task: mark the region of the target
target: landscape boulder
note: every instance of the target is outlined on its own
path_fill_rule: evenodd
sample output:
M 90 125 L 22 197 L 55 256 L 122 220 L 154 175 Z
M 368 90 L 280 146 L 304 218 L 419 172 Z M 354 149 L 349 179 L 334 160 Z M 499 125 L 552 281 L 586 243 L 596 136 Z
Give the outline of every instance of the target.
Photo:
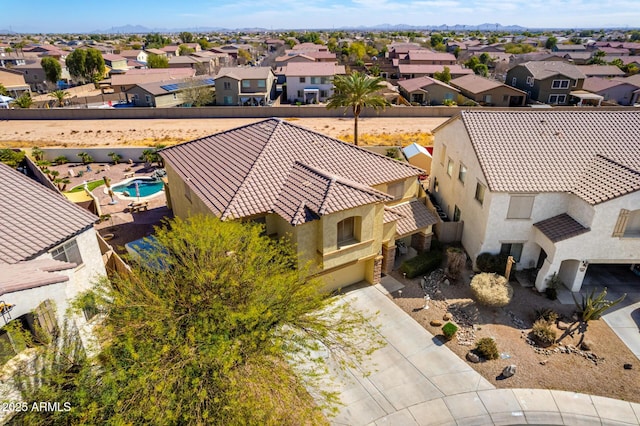
M 480 357 L 475 353 L 470 351 L 470 352 L 467 353 L 466 357 L 469 362 L 474 363 L 479 363 L 480 361 Z
M 443 322 L 439 320 L 435 319 L 430 321 L 430 325 L 435 327 L 439 327 L 443 325 Z
M 516 372 L 516 365 L 512 365 L 509 365 L 503 369 L 502 374 L 503 377 L 506 378 L 512 377 Z

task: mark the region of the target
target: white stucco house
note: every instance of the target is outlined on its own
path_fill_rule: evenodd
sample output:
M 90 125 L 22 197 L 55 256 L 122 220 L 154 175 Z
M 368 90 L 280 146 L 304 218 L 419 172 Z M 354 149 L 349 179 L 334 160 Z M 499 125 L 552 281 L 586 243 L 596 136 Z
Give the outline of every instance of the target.
M 336 75 L 346 75 L 345 66 L 329 62 L 295 62 L 288 64 L 283 72 L 286 78 L 287 98 L 290 103 L 300 102 L 303 103 L 315 103 L 324 102 L 333 95 L 334 87 L 333 80 Z
M 32 328 L 35 324 L 50 332 L 62 328 L 70 301 L 82 292 L 91 288 L 106 272 L 94 225 L 96 219 L 94 215 L 70 202 L 63 196 L 5 165 L 0 162 L 0 255 L 0 328 L 12 320 L 18 320 Z M 85 346 L 90 338 L 88 322 L 95 313 L 88 310 L 70 317 Z M 9 341 L 4 331 L 0 329 L 0 340 Z
M 448 216 L 463 222 L 462 244 L 473 261 L 482 252 L 511 254 L 515 259 L 517 269 L 534 268 L 538 270 L 535 283 L 537 290 L 543 291 L 554 272 L 571 291 L 579 291 L 590 264 L 640 264 L 640 111 L 518 111 L 511 112 L 465 111 L 435 129 L 435 136 L 430 191 Z

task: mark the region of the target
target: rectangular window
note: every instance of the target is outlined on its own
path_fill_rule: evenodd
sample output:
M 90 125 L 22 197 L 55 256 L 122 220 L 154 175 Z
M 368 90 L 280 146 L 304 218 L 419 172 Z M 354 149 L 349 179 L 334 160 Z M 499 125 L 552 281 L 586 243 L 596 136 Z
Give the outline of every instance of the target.
M 564 104 L 566 101 L 566 95 L 550 95 L 549 98 L 549 104 Z
M 231 90 L 231 83 L 227 81 L 226 80 L 223 84 L 223 89 L 226 90 Z
M 526 79 L 526 84 L 532 87 L 534 86 L 534 81 L 535 81 L 533 77 L 532 76 L 528 76 Z
M 570 80 L 553 80 L 552 83 L 552 88 L 556 89 L 560 88 L 561 89 L 565 89 L 569 87 Z
M 223 101 L 224 105 L 232 105 L 233 103 L 233 97 L 231 96 L 224 96 Z
M 486 187 L 482 184 L 478 182 L 477 184 L 474 198 L 478 201 L 479 201 L 481 205 L 483 204 Z
M 145 99 L 147 104 L 151 104 L 151 97 L 149 95 L 145 95 Z
M 444 161 L 446 157 L 446 145 L 443 145 L 442 148 L 442 150 L 440 154 L 440 164 L 444 165 Z
M 517 78 L 515 77 L 513 77 L 512 80 L 512 86 L 516 86 L 517 82 Z
M 404 181 L 399 181 L 401 182 L 396 182 L 388 185 L 387 189 L 387 193 L 392 196 L 394 200 L 399 200 L 403 198 L 404 194 Z
M 320 97 L 322 98 L 326 98 L 328 95 L 326 90 L 321 90 L 320 93 Z
M 503 95 L 503 102 L 508 102 L 509 100 L 509 95 Z
M 531 216 L 533 206 L 535 198 L 535 196 L 531 195 L 511 195 L 509 205 L 507 216 L 508 219 L 529 219 Z
M 467 172 L 467 168 L 464 164 L 460 163 L 460 167 L 458 177 L 459 181 L 463 183 L 464 184 L 466 177 Z
M 492 101 L 492 96 L 490 95 L 484 95 L 483 97 L 483 101 L 486 103 L 491 103 Z
M 304 96 L 303 90 L 299 90 L 297 91 L 297 95 L 300 99 L 301 98 Z
M 338 223 L 337 236 L 337 240 L 338 246 L 344 245 L 355 240 L 355 236 L 354 229 L 355 222 L 354 217 L 350 217 L 343 220 Z
M 251 81 L 249 80 L 242 80 L 242 88 L 250 88 L 251 86 Z
M 257 82 L 257 86 L 260 88 L 266 88 L 266 80 L 258 80 Z
M 83 262 L 79 249 L 77 245 L 77 241 L 75 239 L 65 243 L 62 245 L 57 247 L 50 252 L 53 258 L 53 259 L 65 262 L 75 263 L 78 266 L 82 264 Z
M 448 159 L 447 168 L 447 175 L 451 177 L 453 172 L 454 164 L 453 160 L 450 158 Z
M 320 78 L 318 77 L 311 77 L 310 79 L 310 83 L 313 84 L 320 84 Z
M 513 257 L 516 262 L 520 261 L 523 248 L 523 243 L 503 243 L 501 245 L 500 254 L 508 255 Z
M 299 77 L 299 82 L 301 83 L 305 83 L 306 81 L 306 77 Z
M 461 212 L 457 205 L 454 206 L 454 211 L 453 220 L 454 222 L 458 222 L 460 220 Z

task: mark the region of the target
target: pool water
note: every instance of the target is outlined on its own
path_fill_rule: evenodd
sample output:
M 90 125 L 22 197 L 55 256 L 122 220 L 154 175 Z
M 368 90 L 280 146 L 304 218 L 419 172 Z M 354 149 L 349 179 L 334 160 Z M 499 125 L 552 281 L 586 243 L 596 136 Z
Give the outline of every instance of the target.
M 133 198 L 137 197 L 136 188 L 136 182 L 138 185 L 140 197 L 145 197 L 156 194 L 162 190 L 164 185 L 161 180 L 155 181 L 156 180 L 137 179 L 132 181 L 131 181 L 124 185 L 118 185 L 111 187 L 114 192 L 122 193 L 126 191 L 129 195 L 128 196 Z

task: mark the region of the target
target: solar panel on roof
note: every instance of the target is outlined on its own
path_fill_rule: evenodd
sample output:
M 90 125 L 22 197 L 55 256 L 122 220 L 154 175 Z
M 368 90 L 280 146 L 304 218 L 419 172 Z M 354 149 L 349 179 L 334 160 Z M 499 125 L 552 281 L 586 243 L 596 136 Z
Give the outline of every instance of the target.
M 167 85 L 159 86 L 163 89 L 167 91 L 174 91 L 178 89 L 178 85 L 176 84 L 171 84 Z
M 204 81 L 205 83 L 210 85 L 214 85 L 215 83 L 214 79 L 208 78 L 210 79 L 205 79 Z

